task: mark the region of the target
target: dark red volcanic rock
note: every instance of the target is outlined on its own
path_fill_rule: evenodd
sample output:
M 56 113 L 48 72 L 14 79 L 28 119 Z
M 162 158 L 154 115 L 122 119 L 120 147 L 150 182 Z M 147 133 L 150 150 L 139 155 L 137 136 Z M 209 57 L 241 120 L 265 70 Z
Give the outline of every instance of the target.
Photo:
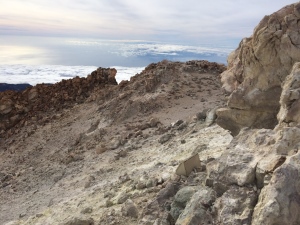
M 94 89 L 99 88 L 104 88 L 108 85 L 117 85 L 115 78 L 117 72 L 116 69 L 102 68 L 98 68 L 85 78 L 76 77 L 72 79 L 62 81 L 52 85 L 44 84 L 39 84 L 33 87 L 28 88 L 22 92 L 10 91 L 0 92 L 0 136 L 8 136 L 15 132 L 15 130 L 33 121 L 43 124 L 49 120 L 46 115 L 51 113 L 49 112 L 57 111 L 70 106 L 76 103 L 80 103 L 90 96 Z

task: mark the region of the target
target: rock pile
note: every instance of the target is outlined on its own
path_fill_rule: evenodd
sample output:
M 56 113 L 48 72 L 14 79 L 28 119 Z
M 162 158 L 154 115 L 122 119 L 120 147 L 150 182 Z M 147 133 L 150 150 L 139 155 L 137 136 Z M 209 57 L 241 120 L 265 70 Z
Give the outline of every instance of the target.
M 103 88 L 107 85 L 117 85 L 115 78 L 117 72 L 116 69 L 111 69 L 99 68 L 85 78 L 76 77 L 72 79 L 62 81 L 52 85 L 44 84 L 39 84 L 33 87 L 29 87 L 25 91 L 21 92 L 10 91 L 0 92 L 0 136 L 9 136 L 15 132 L 21 127 L 33 121 L 42 124 L 50 120 L 47 115 L 73 105 L 76 103 L 82 103 L 94 90 Z

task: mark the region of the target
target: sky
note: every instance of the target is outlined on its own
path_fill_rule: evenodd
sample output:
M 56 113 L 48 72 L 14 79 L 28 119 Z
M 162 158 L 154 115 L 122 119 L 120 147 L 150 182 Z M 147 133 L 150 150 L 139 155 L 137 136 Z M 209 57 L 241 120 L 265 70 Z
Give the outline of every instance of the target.
M 297 2 L 289 0 L 197 0 L 75 0 L 0 0 L 0 82 L 19 83 L 27 82 L 31 84 L 56 82 L 62 79 L 77 76 L 85 76 L 98 67 L 118 67 L 117 80 L 128 79 L 151 63 L 160 61 L 165 59 L 173 61 L 206 60 L 226 64 L 227 57 L 238 45 L 242 38 L 250 36 L 255 27 L 264 16 L 271 14 L 285 6 Z
M 171 43 L 197 44 L 209 39 L 240 39 L 251 34 L 254 28 L 264 15 L 270 14 L 288 4 L 294 3 L 297 1 L 287 0 L 212 0 L 207 1 L 185 0 L 65 0 L 0 0 L 0 34 L 5 35 L 48 36 L 62 37 L 93 38 L 115 40 L 140 40 L 173 42 Z

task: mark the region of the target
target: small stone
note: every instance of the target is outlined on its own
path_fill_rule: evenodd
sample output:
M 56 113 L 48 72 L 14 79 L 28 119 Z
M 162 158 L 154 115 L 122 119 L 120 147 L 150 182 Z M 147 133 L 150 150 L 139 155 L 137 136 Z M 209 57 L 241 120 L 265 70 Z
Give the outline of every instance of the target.
M 170 173 L 165 172 L 163 173 L 162 173 L 161 177 L 164 182 L 165 182 L 170 179 L 171 176 Z
M 124 204 L 121 209 L 123 217 L 124 216 L 136 218 L 138 218 L 138 210 L 136 206 L 132 200 L 131 199 L 127 199 L 125 203 Z
M 186 128 L 188 124 L 185 122 L 181 124 L 180 124 L 177 129 L 178 130 L 182 130 Z
M 213 187 L 213 179 L 207 178 L 205 182 L 205 185 L 209 187 Z
M 153 179 L 148 179 L 146 183 L 146 187 L 149 188 L 154 187 L 155 186 L 157 181 Z
M 26 216 L 26 213 L 21 213 L 20 215 L 19 213 L 19 218 L 22 218 Z
M 172 135 L 170 134 L 164 134 L 166 135 L 161 136 L 159 140 L 157 141 L 162 144 L 163 144 L 171 139 Z
M 127 155 L 127 151 L 123 149 L 116 154 L 120 157 L 126 157 Z
M 119 179 L 121 183 L 125 183 L 125 182 L 130 180 L 130 178 L 128 174 L 126 172 L 125 174 L 119 177 Z
M 105 204 L 107 208 L 113 206 L 113 202 L 109 199 L 107 199 Z
M 94 180 L 95 180 L 95 177 L 93 176 L 89 176 L 87 181 L 86 182 L 84 186 L 84 188 L 89 188 Z
M 108 191 L 104 193 L 104 198 L 113 198 L 114 197 L 116 193 L 112 190 L 110 191 Z
M 113 150 L 118 148 L 121 144 L 120 140 L 118 138 L 114 138 L 110 143 L 110 149 Z
M 150 127 L 153 127 L 151 128 L 157 127 L 157 125 L 161 122 L 156 118 L 151 118 L 149 122 Z
M 74 218 L 72 219 L 63 225 L 93 225 L 95 224 L 93 219 L 92 218 L 86 219 L 76 218 Z
M 136 185 L 136 189 L 139 190 L 146 188 L 146 184 L 145 181 L 138 181 L 138 183 Z
M 173 125 L 173 126 L 177 126 L 181 125 L 184 121 L 182 120 L 177 120 Z
M 197 113 L 196 118 L 197 116 L 197 119 L 201 121 L 205 121 L 206 117 L 207 109 L 206 109 L 201 112 Z
M 102 145 L 96 148 L 96 152 L 97 154 L 101 154 L 107 151 L 107 147 L 104 145 Z
M 123 204 L 130 196 L 128 193 L 122 192 L 117 196 L 117 204 Z
M 91 207 L 88 207 L 84 209 L 80 212 L 83 214 L 89 214 L 93 212 L 91 211 L 93 211 Z

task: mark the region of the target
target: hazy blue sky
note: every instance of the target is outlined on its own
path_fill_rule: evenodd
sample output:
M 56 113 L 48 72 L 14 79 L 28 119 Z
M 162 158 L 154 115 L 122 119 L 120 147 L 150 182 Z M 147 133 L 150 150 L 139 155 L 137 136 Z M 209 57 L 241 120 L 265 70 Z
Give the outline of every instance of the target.
M 254 28 L 264 16 L 272 13 L 289 4 L 295 2 L 291 0 L 210 0 L 204 1 L 186 0 L 53 0 L 0 0 L 0 65 L 7 65 L 17 64 L 28 65 L 103 66 L 123 66 L 128 67 L 139 66 L 146 66 L 150 63 L 166 59 L 176 61 L 185 61 L 193 59 L 203 59 L 225 63 L 228 54 L 235 49 L 242 38 L 250 36 Z
M 204 1 L 188 0 L 58 0 L 0 0 L 0 34 L 15 35 L 27 35 L 72 37 L 126 40 L 139 40 L 164 41 L 189 44 L 196 44 L 204 39 L 211 38 L 241 38 L 250 35 L 255 27 L 265 14 L 270 14 L 288 4 L 294 3 L 297 1 L 289 0 L 209 0 Z

